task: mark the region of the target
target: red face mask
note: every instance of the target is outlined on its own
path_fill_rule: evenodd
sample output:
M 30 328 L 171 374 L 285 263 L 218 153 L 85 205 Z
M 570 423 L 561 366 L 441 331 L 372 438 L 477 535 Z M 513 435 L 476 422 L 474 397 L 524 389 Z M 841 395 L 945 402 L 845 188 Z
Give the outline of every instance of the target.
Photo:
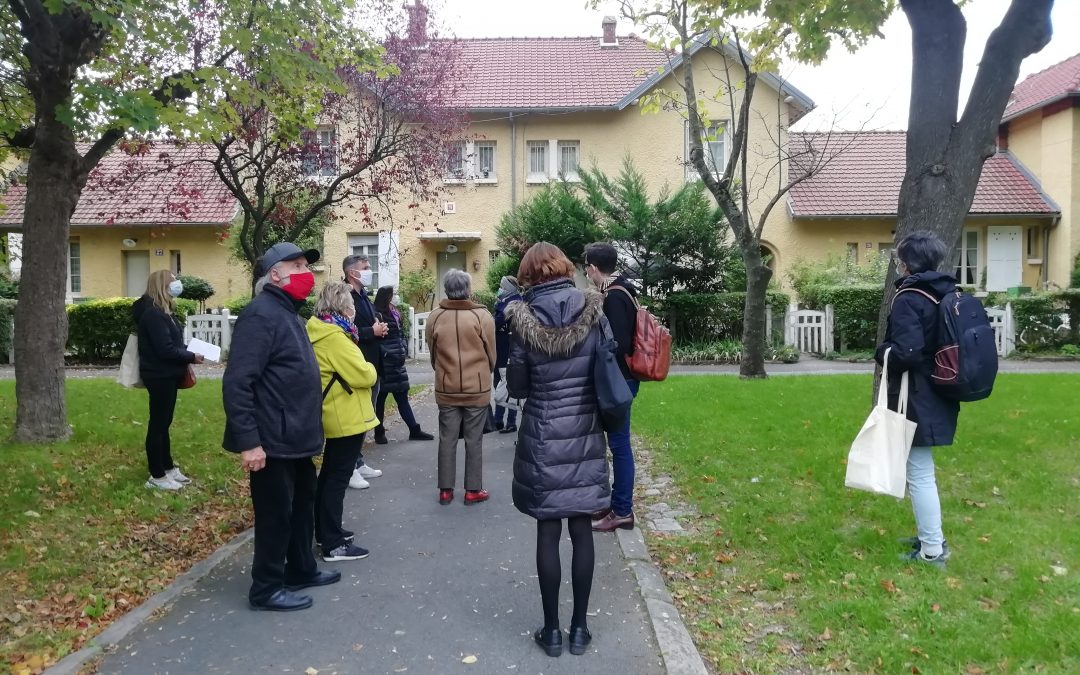
M 308 271 L 292 273 L 288 278 L 288 282 L 281 287 L 283 291 L 295 300 L 301 301 L 307 298 L 314 286 L 315 282 L 313 273 Z

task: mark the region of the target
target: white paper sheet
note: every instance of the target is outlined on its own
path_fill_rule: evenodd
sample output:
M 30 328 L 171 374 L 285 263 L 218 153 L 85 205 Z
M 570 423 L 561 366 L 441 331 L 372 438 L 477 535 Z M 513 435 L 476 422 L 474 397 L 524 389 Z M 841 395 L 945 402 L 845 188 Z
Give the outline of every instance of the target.
M 206 342 L 196 338 L 193 338 L 186 348 L 194 353 L 203 355 L 207 360 L 216 362 L 220 361 L 221 350 L 219 346 Z

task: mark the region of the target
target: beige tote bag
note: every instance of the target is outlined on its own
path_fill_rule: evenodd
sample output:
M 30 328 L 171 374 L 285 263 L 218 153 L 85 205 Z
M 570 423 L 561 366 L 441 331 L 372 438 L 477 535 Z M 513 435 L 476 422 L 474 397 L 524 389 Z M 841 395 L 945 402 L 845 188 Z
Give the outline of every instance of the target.
M 888 359 L 891 348 L 885 351 L 883 371 L 876 404 L 851 446 L 847 463 L 845 483 L 847 487 L 900 498 L 904 498 L 906 485 L 906 465 L 917 424 L 907 419 L 906 414 L 908 399 L 908 372 L 902 374 L 897 412 L 890 410 L 887 403 L 888 377 Z
M 116 381 L 122 385 L 129 388 L 143 388 L 144 386 L 140 376 L 138 346 L 137 334 L 130 334 L 123 353 L 118 376 Z

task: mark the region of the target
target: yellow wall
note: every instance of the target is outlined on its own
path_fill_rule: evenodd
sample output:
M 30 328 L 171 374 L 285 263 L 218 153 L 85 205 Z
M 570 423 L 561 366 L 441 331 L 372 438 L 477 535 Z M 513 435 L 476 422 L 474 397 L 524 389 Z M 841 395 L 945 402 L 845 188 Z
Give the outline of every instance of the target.
M 1044 117 L 1041 110 L 1009 122 L 1009 149 L 1040 181 L 1043 189 L 1057 204 L 1061 211 L 1061 222 L 1051 230 L 1049 238 L 1048 281 L 1061 287 L 1067 287 L 1075 256 L 1080 252 L 1080 108 L 1070 108 Z
M 206 303 L 213 308 L 230 298 L 248 294 L 248 284 L 246 272 L 240 265 L 230 259 L 227 245 L 218 242 L 217 228 L 204 226 L 144 227 L 116 227 L 72 228 L 72 237 L 80 242 L 82 274 L 82 290 L 76 297 L 92 298 L 122 296 L 124 292 L 124 251 L 148 251 L 151 272 L 170 267 L 170 251 L 179 250 L 181 255 L 181 273 L 206 279 L 215 289 L 215 295 Z M 128 249 L 121 243 L 125 239 L 136 239 L 136 245 Z
M 597 111 L 544 114 L 514 114 L 513 123 L 507 113 L 475 114 L 466 136 L 471 139 L 496 142 L 496 179 L 487 181 L 447 182 L 437 203 L 417 209 L 397 208 L 394 213 L 396 227 L 400 227 L 401 271 L 420 268 L 426 259 L 428 269 L 435 271 L 438 252 L 445 250 L 448 241 L 420 241 L 419 232 L 432 232 L 436 225 L 447 232 L 481 232 L 481 240 L 452 242 L 466 257 L 466 270 L 474 277 L 474 288 L 484 288 L 490 252 L 497 249 L 495 231 L 503 214 L 536 194 L 544 185 L 527 181 L 528 141 L 561 140 L 579 142 L 579 163 L 582 168 L 596 166 L 610 175 L 618 174 L 625 156 L 630 155 L 655 196 L 666 186 L 676 188 L 686 180 L 684 115 L 673 111 L 645 114 L 635 105 L 621 111 Z M 776 182 L 781 178 L 767 172 L 776 164 L 775 129 L 769 130 L 763 120 L 777 120 L 779 109 L 785 128 L 788 112 L 775 90 L 759 83 L 755 96 L 749 143 L 751 183 Z M 324 236 L 324 255 L 336 272 L 347 252 L 348 235 L 373 234 L 376 228 L 362 225 L 353 205 L 339 208 L 340 218 Z M 694 65 L 699 90 L 718 92 L 722 83 L 710 74 L 722 71 L 719 54 L 702 52 Z M 787 224 L 787 215 L 782 202 L 773 210 L 764 234 L 767 239 Z M 725 102 L 708 102 L 709 117 L 714 120 L 730 120 L 733 116 Z M 670 77 L 659 85 L 669 91 L 676 91 L 679 85 Z M 455 203 L 455 214 L 441 213 L 444 200 Z M 750 208 L 759 210 L 763 202 L 757 201 Z M 549 164 L 558 160 L 549 151 Z M 786 143 L 786 127 L 780 135 Z M 567 252 L 573 257 L 581 252 Z

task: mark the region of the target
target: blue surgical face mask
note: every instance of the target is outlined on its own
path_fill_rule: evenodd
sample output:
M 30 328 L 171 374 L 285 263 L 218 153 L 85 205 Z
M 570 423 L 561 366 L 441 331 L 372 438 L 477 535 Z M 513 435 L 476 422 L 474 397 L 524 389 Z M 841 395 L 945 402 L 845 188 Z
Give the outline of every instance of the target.
M 175 279 L 169 283 L 168 290 L 169 294 L 173 297 L 179 297 L 183 292 L 183 284 L 179 279 Z

